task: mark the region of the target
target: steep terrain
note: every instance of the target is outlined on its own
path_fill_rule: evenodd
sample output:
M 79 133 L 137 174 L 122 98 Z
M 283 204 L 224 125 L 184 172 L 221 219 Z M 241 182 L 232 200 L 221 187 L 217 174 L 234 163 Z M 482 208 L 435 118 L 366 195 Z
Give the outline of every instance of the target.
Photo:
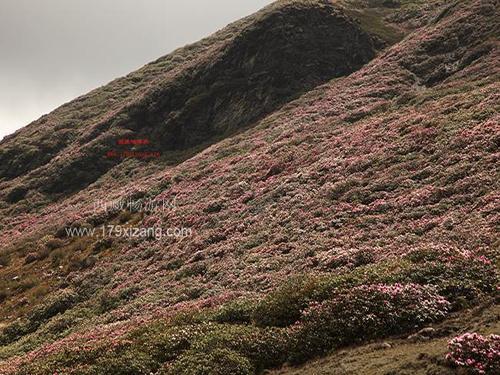
M 197 44 L 187 47 L 132 74 L 71 103 L 20 131 L 17 136 L 4 141 L 0 158 L 0 177 L 7 181 L 2 187 L 7 201 L 14 204 L 36 190 L 50 199 L 54 194 L 75 192 L 95 181 L 119 162 L 102 158 L 118 137 L 148 137 L 154 141 L 152 147 L 166 154 L 208 144 L 218 137 L 225 136 L 249 125 L 306 91 L 335 77 L 346 75 L 359 68 L 374 56 L 375 50 L 370 36 L 355 23 L 329 4 L 309 6 L 296 2 L 286 4 L 273 6 Z
M 463 310 L 482 300 L 489 304 L 490 324 L 499 327 L 494 298 L 497 282 L 499 204 L 499 100 L 498 0 L 436 1 L 345 1 L 280 1 L 194 45 L 182 49 L 60 108 L 0 143 L 0 241 L 0 326 L 0 373 L 39 374 L 77 374 L 197 373 L 201 365 L 244 374 L 289 363 L 297 364 L 345 346 L 390 335 L 405 335 L 454 314 L 455 328 L 446 334 L 462 333 L 471 319 Z M 410 310 L 400 321 L 386 323 L 383 317 L 406 310 L 373 311 L 374 322 L 356 326 L 356 311 L 372 311 L 363 296 L 379 295 L 383 301 L 387 293 Z M 152 227 L 189 229 L 189 236 L 154 238 L 103 235 L 99 227 L 111 224 L 127 228 Z M 152 161 L 105 158 L 120 139 L 150 139 L 151 144 L 135 147 L 135 151 L 160 151 L 161 157 Z M 314 319 L 315 314 L 339 314 L 328 306 L 330 300 L 353 311 L 351 332 L 317 324 L 335 319 Z M 99 203 L 121 199 L 170 203 L 166 209 L 148 211 L 105 209 Z M 443 339 L 429 344 L 429 356 L 418 359 L 429 372 L 436 350 L 440 356 L 447 350 Z M 377 362 L 361 346 L 347 352 L 369 369 Z M 304 368 L 312 373 L 328 373 L 329 363 L 338 363 L 335 354 L 323 363 L 313 362 Z M 414 349 L 394 346 L 383 358 L 407 353 L 411 369 Z M 67 228 L 99 228 L 94 236 L 69 236 Z M 377 326 L 377 317 L 381 319 L 379 331 L 369 332 L 359 327 Z M 414 306 L 432 310 L 413 317 Z M 395 366 L 384 373 L 410 373 Z M 496 333 L 480 325 L 473 328 L 482 333 Z M 343 373 L 362 371 L 354 364 Z M 336 334 L 321 336 L 331 328 Z

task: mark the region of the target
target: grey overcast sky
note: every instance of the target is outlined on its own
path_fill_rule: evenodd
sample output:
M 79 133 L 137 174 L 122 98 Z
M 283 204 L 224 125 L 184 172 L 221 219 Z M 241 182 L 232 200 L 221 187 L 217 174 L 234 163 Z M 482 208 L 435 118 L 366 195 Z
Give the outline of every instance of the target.
M 180 46 L 199 40 L 230 23 L 259 9 L 274 1 L 268 0 L 0 0 L 0 139 L 72 99 L 112 80 L 128 73 Z

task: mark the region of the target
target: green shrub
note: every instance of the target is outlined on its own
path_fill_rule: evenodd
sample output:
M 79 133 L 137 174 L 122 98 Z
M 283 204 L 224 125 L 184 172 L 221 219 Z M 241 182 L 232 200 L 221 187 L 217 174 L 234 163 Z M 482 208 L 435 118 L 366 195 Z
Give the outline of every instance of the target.
M 85 375 L 100 375 L 104 374 L 109 375 L 147 375 L 151 374 L 153 369 L 157 369 L 159 367 L 159 363 L 155 362 L 148 353 L 141 350 L 135 350 L 132 348 L 123 348 L 125 349 L 114 350 L 98 357 L 95 364 L 84 372 Z
M 44 322 L 60 313 L 64 312 L 73 306 L 78 300 L 78 295 L 74 291 L 67 289 L 69 290 L 64 290 L 50 297 L 45 303 L 33 310 L 29 317 L 30 326 L 33 330 L 37 328 Z
M 102 238 L 104 239 L 100 239 L 95 242 L 92 247 L 92 252 L 95 254 L 97 254 L 105 250 L 110 248 L 113 244 L 113 239 L 111 238 Z
M 277 289 L 271 292 L 258 303 L 253 313 L 252 318 L 258 326 L 266 326 L 285 327 L 290 325 L 297 321 L 300 317 L 300 312 L 313 300 L 313 296 L 318 287 L 318 279 L 313 276 L 299 276 L 290 279 Z
M 214 326 L 214 329 L 208 332 L 193 343 L 191 351 L 202 353 L 206 353 L 216 348 L 226 348 L 234 351 L 249 359 L 255 369 L 260 370 L 273 367 L 282 364 L 285 360 L 288 347 L 288 336 L 285 330 L 281 329 L 269 328 L 262 329 L 254 326 L 221 324 Z
M 214 316 L 214 320 L 219 323 L 250 323 L 251 321 L 252 315 L 255 309 L 256 302 L 252 300 L 244 299 L 238 299 L 227 303 L 222 306 L 215 312 Z
M 325 188 L 327 192 L 327 197 L 331 200 L 335 201 L 342 197 L 342 196 L 360 183 L 358 180 L 354 179 L 346 180 L 339 181 L 333 184 L 330 184 Z
M 170 325 L 181 326 L 192 325 L 196 325 L 213 321 L 213 309 L 191 309 L 187 310 L 181 311 L 177 313 L 169 319 Z
M 68 310 L 64 313 L 57 315 L 44 325 L 43 331 L 51 335 L 58 335 L 71 330 L 80 323 L 90 320 L 95 315 L 95 311 L 91 308 L 75 307 L 74 309 Z
M 10 254 L 6 253 L 2 253 L 4 254 L 0 254 L 0 266 L 1 266 L 5 267 L 9 265 L 11 261 L 11 257 Z
M 103 313 L 111 311 L 120 306 L 121 300 L 119 296 L 111 293 L 108 291 L 103 291 L 105 292 L 101 293 L 98 299 L 98 312 Z
M 413 267 L 406 270 L 400 274 L 400 279 L 421 284 L 431 284 L 436 286 L 439 293 L 453 303 L 455 309 L 462 307 L 463 301 L 473 301 L 482 295 L 494 292 L 496 286 L 498 281 L 498 276 L 496 268 L 489 260 L 481 256 L 475 255 L 469 252 L 461 252 L 457 250 L 449 249 L 438 251 L 438 249 L 428 249 L 412 252 L 406 256 L 413 262 Z
M 52 251 L 61 247 L 64 246 L 64 241 L 60 240 L 62 239 L 54 238 L 50 238 L 45 244 L 46 248 Z
M 118 217 L 118 220 L 120 224 L 124 224 L 131 220 L 132 217 L 132 213 L 131 212 L 127 210 L 120 213 Z
M 21 366 L 17 374 L 20 375 L 50 375 L 57 374 L 92 375 L 148 375 L 159 368 L 160 364 L 154 361 L 146 352 L 126 343 L 120 343 L 114 346 L 108 344 L 104 346 L 100 345 L 90 349 L 79 350 L 79 349 L 63 350 L 53 355 L 47 356 L 35 363 L 27 363 Z
M 28 290 L 33 288 L 35 285 L 39 284 L 39 280 L 35 277 L 27 276 L 26 278 L 22 278 L 17 280 L 12 289 L 17 293 L 22 293 Z
M 187 265 L 176 272 L 175 276 L 175 280 L 180 280 L 205 274 L 207 270 L 207 266 L 206 264 L 202 262 L 198 262 L 193 264 Z
M 9 191 L 6 197 L 6 201 L 9 203 L 16 203 L 25 198 L 26 194 L 27 194 L 28 190 L 26 187 L 22 186 L 17 186 L 15 187 Z
M 162 373 L 168 375 L 211 375 L 251 375 L 255 373 L 248 359 L 233 351 L 228 349 L 219 349 L 219 348 L 207 353 L 190 353 L 184 356 L 173 364 L 171 368 Z
M 0 344 L 5 345 L 9 344 L 13 342 L 23 335 L 28 333 L 27 325 L 25 321 L 18 320 L 4 327 L 0 334 Z
M 348 251 L 341 251 L 333 257 L 329 259 L 326 265 L 331 269 L 336 269 L 342 267 L 354 268 L 365 265 L 370 264 L 375 262 L 374 249 L 358 249 L 360 250 Z
M 2 288 L 1 290 L 0 288 L 0 303 L 4 302 L 9 296 L 7 292 L 7 291 Z
M 62 249 L 58 249 L 54 251 L 53 251 L 50 256 L 51 258 L 51 262 L 53 267 L 55 268 L 60 266 L 64 260 L 66 255 L 65 251 Z
M 155 361 L 162 363 L 173 361 L 190 348 L 195 340 L 214 329 L 211 324 L 174 325 L 167 324 L 166 322 L 160 322 L 149 326 L 143 327 L 130 335 L 129 338 L 145 351 L 150 354 Z
M 45 322 L 56 315 L 64 312 L 73 306 L 77 300 L 77 296 L 72 290 L 64 290 L 50 298 L 44 303 L 33 310 L 25 320 L 18 320 L 5 327 L 0 334 L 0 343 L 4 344 L 8 344 L 16 340 L 25 335 L 35 331 Z

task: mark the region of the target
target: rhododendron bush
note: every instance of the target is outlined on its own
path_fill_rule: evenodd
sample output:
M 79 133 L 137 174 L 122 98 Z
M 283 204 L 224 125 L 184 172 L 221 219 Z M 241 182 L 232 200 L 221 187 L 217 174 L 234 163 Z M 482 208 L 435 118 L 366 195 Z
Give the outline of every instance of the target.
M 500 373 L 500 336 L 493 334 L 486 337 L 476 333 L 467 333 L 450 340 L 448 347 L 449 351 L 445 358 L 452 364 L 459 367 L 464 367 L 470 369 L 473 373 L 480 374 L 496 374 Z
M 455 308 L 461 307 L 459 305 L 478 298 L 482 295 L 494 292 L 498 281 L 497 267 L 486 257 L 477 255 L 470 251 L 462 251 L 454 247 L 440 246 L 433 246 L 409 252 L 406 256 L 414 265 L 405 271 L 405 277 L 417 283 L 430 284 L 436 285 L 440 294 L 446 297 L 453 303 Z
M 304 311 L 302 319 L 293 328 L 295 340 L 295 346 L 292 356 L 292 360 L 297 361 L 305 360 L 316 354 L 322 354 L 332 349 L 340 346 L 358 342 L 371 338 L 404 332 L 420 327 L 424 324 L 444 319 L 451 305 L 431 287 L 412 284 L 396 284 L 392 285 L 378 284 L 359 286 L 322 303 L 313 304 Z
M 302 311 L 312 302 L 321 302 L 337 294 L 342 293 L 354 287 L 370 284 L 391 284 L 400 283 L 426 285 L 432 285 L 437 293 L 446 298 L 450 303 L 453 310 L 468 306 L 472 303 L 493 292 L 498 280 L 497 270 L 494 264 L 489 260 L 458 249 L 444 246 L 430 246 L 426 248 L 411 251 L 401 258 L 389 258 L 383 261 L 350 269 L 344 269 L 332 274 L 310 274 L 293 277 L 271 292 L 256 304 L 252 317 L 257 324 L 263 326 L 287 326 L 299 320 Z

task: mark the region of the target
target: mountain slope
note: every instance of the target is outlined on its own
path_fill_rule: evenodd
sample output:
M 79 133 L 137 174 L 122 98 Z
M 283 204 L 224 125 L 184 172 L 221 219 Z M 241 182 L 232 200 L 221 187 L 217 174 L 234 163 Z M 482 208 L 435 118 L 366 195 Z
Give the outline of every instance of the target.
M 317 275 L 342 275 L 400 259 L 413 251 L 471 254 L 470 265 L 481 256 L 498 259 L 498 113 L 498 2 L 493 0 L 469 0 L 436 9 L 433 17 L 398 43 L 380 53 L 374 60 L 349 76 L 333 79 L 278 109 L 279 105 L 247 120 L 239 134 L 228 137 L 170 167 L 167 160 L 142 168 L 143 164 L 133 160 L 114 165 L 96 183 L 52 204 L 48 200 L 30 213 L 17 203 L 4 205 L 5 212 L 18 210 L 18 216 L 3 217 L 2 241 L 10 259 L 1 271 L 9 291 L 0 310 L 5 318 L 0 355 L 4 360 L 4 371 L 15 371 L 22 362 L 34 362 L 24 373 L 49 373 L 56 368 L 65 374 L 73 364 L 56 356 L 65 350 L 75 355 L 74 362 L 86 368 L 90 365 L 75 353 L 91 340 L 94 348 L 109 348 L 111 343 L 128 348 L 129 332 L 170 317 L 177 311 L 209 309 L 240 296 L 259 300 L 286 279 L 301 272 Z M 65 237 L 65 227 L 96 227 L 108 223 L 132 226 L 190 227 L 193 235 L 186 238 L 135 238 Z M 125 213 L 94 208 L 96 201 L 126 198 L 176 202 L 173 208 L 161 212 Z M 154 129 L 157 119 L 165 115 L 151 107 L 136 125 L 146 124 L 147 133 L 108 133 L 109 138 L 153 135 L 166 150 L 173 144 L 190 145 Z M 370 46 L 372 38 L 325 2 L 313 2 L 336 19 Z M 476 295 L 489 294 L 496 283 L 485 279 L 493 267 L 488 262 L 487 271 L 480 273 Z M 146 374 L 158 364 L 150 358 L 139 364 Z M 460 292 L 446 290 L 451 301 L 458 304 Z M 322 78 L 293 91 L 294 95 L 321 82 Z M 228 104 L 226 121 L 232 118 L 234 105 Z M 184 116 L 197 116 L 201 113 L 189 108 Z M 196 327 L 201 317 L 185 318 Z M 252 121 L 273 110 L 271 114 L 252 125 Z M 112 353 L 131 366 L 128 357 Z M 177 356 L 159 361 L 171 365 Z M 34 275 L 38 278 L 30 284 L 25 282 Z M 344 42 L 353 41 L 349 33 Z M 50 173 L 64 177 L 55 169 Z
M 2 187 L 8 202 L 15 203 L 24 198 L 26 193 L 36 190 L 46 195 L 75 192 L 95 181 L 119 162 L 102 157 L 119 137 L 150 137 L 154 142 L 150 147 L 165 154 L 208 144 L 216 138 L 230 134 L 249 125 L 309 89 L 332 78 L 348 74 L 357 69 L 372 58 L 375 52 L 370 35 L 328 3 L 317 3 L 312 6 L 293 1 L 271 7 L 227 29 L 204 41 L 168 56 L 123 79 L 117 81 L 65 106 L 4 142 L 0 156 L 0 177 L 7 181 Z M 8 190 L 15 182 L 15 189 Z

